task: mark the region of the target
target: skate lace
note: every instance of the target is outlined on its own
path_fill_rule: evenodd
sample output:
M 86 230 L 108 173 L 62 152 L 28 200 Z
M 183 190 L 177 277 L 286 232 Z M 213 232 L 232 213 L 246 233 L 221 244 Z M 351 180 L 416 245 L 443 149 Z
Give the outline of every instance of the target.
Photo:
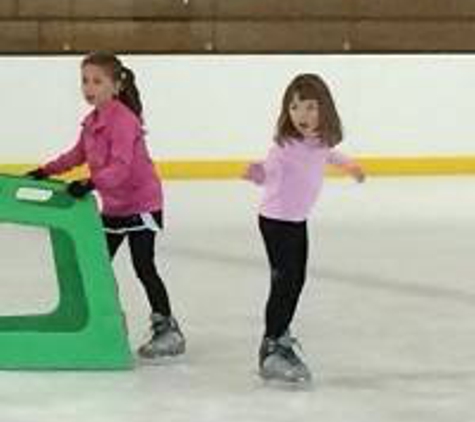
M 171 331 L 173 328 L 173 324 L 171 324 L 171 322 L 167 320 L 157 322 L 153 322 L 151 326 L 152 338 L 156 339 Z
M 285 335 L 279 339 L 278 344 L 279 351 L 281 354 L 283 356 L 291 362 L 295 364 L 300 364 L 302 361 L 298 354 L 304 355 L 303 349 L 300 342 L 296 337 L 292 337 L 289 335 Z M 294 350 L 294 346 L 298 350 L 299 354 Z

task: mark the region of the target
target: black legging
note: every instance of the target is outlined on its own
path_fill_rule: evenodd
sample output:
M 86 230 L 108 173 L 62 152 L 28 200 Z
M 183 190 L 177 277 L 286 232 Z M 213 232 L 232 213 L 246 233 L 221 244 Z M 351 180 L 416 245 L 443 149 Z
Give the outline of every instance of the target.
M 157 271 L 154 260 L 154 254 L 156 233 L 148 229 L 142 229 L 144 230 L 132 231 L 125 233 L 106 233 L 106 237 L 110 256 L 112 260 L 125 237 L 127 236 L 133 265 L 136 274 L 144 286 L 147 297 L 153 312 L 167 316 L 171 315 L 171 308 L 167 292 L 164 284 Z
M 265 336 L 271 338 L 278 338 L 288 329 L 295 313 L 299 298 L 305 281 L 308 250 L 308 239 L 306 222 L 290 222 L 271 219 L 259 215 L 259 227 L 264 241 L 271 272 L 271 283 L 269 297 L 266 305 L 265 318 L 266 325 Z

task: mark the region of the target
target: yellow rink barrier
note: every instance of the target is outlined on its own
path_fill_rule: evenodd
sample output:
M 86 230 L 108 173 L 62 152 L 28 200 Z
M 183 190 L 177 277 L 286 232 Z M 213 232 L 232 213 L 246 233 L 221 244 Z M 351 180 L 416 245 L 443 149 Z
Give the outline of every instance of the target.
M 356 159 L 362 165 L 369 176 L 425 176 L 448 175 L 466 175 L 475 174 L 475 156 L 411 156 L 389 157 L 363 156 Z M 205 159 L 183 160 L 166 160 L 154 161 L 157 168 L 164 178 L 170 180 L 216 180 L 239 179 L 243 173 L 248 163 L 255 159 L 249 158 L 247 159 Z M 36 164 L 0 164 L 0 173 L 17 175 L 22 174 L 31 169 L 35 168 Z M 62 179 L 68 180 L 87 176 L 87 170 L 83 167 L 63 175 Z M 329 176 L 341 176 L 340 172 L 329 166 L 328 171 Z

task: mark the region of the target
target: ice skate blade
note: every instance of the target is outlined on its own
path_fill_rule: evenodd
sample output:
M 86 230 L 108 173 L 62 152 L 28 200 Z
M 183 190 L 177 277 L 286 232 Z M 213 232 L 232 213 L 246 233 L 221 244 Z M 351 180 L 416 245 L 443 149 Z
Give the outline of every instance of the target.
M 137 356 L 137 363 L 142 366 L 163 366 L 178 365 L 184 363 L 186 359 L 184 353 L 180 354 L 154 357 L 152 358 L 143 356 L 139 354 Z
M 313 378 L 298 378 L 292 379 L 267 376 L 259 372 L 258 374 L 261 380 L 266 387 L 292 391 L 310 391 L 315 388 Z

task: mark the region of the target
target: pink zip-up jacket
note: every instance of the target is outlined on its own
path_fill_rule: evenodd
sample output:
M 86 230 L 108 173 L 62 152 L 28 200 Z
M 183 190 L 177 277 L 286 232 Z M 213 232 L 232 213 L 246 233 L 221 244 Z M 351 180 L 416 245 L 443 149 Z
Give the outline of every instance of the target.
M 162 210 L 163 204 L 163 196 L 160 176 L 156 172 L 154 166 L 145 144 L 144 133 L 140 119 L 126 106 L 118 100 L 113 99 L 102 107 L 93 111 L 86 116 L 82 123 L 82 129 L 78 141 L 72 149 L 46 164 L 43 168 L 47 175 L 62 173 L 76 166 L 86 163 L 89 168 L 92 180 L 102 200 L 102 212 L 107 215 L 114 216 L 125 216 L 138 213 Z
M 325 167 L 326 163 L 338 165 L 350 162 L 349 158 L 334 148 L 330 148 L 318 140 L 313 139 L 295 140 L 290 143 L 286 143 L 282 146 L 276 144 L 271 147 L 265 161 L 251 164 L 248 174 L 248 178 L 258 184 L 263 186 L 263 194 L 259 212 L 262 216 L 278 220 L 298 222 L 305 221 L 318 197 L 322 187 Z

